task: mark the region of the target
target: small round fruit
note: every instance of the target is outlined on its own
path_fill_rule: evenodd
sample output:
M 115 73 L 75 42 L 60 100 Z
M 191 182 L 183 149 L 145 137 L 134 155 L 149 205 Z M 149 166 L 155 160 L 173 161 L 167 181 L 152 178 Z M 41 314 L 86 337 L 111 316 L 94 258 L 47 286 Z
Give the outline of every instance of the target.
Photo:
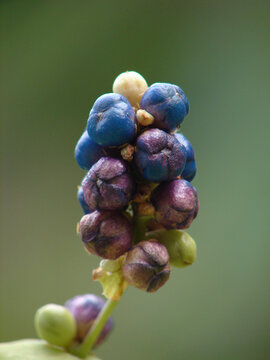
M 113 84 L 113 92 L 125 96 L 133 107 L 138 108 L 142 97 L 145 91 L 147 90 L 148 86 L 144 78 L 138 73 L 134 71 L 126 71 L 117 76 Z
M 183 231 L 179 230 L 168 230 L 163 232 L 162 232 L 158 239 L 161 243 L 165 245 L 169 253 L 170 259 L 170 264 L 175 267 L 182 268 L 187 266 L 193 264 L 196 258 L 197 249 L 196 244 L 192 237 L 187 233 Z
M 70 299 L 65 303 L 65 307 L 71 312 L 75 319 L 77 327 L 76 334 L 73 342 L 77 342 L 81 343 L 84 339 L 100 312 L 103 308 L 105 304 L 104 299 L 94 294 L 85 294 L 83 295 L 78 295 Z M 95 344 L 95 346 L 101 343 L 107 336 L 111 331 L 113 327 L 113 320 L 111 316 L 107 321 L 104 327 Z
M 75 148 L 75 153 L 74 151 L 75 158 L 78 164 L 82 169 L 89 170 L 101 157 L 105 156 L 105 153 L 101 146 L 94 142 L 89 136 L 86 130 L 84 132 L 78 141 Z
M 155 120 L 153 125 L 158 128 L 162 129 L 168 132 L 175 130 L 183 121 L 185 117 L 189 111 L 189 103 L 187 98 L 185 94 L 181 88 L 175 85 L 167 83 L 155 83 L 148 88 L 141 99 L 140 108 L 145 110 L 153 116 Z
M 49 343 L 55 345 L 64 347 L 68 346 L 76 335 L 76 323 L 74 318 L 70 311 L 63 306 L 55 304 L 48 304 L 37 310 L 35 317 L 35 327 L 38 335 L 41 339 L 45 340 Z
M 88 214 L 94 211 L 90 207 L 86 202 L 84 196 L 83 188 L 80 186 L 77 192 L 77 197 L 82 209 L 84 213 L 84 214 Z
M 79 226 L 79 232 L 85 248 L 89 253 L 97 255 L 105 259 L 109 259 L 113 260 L 122 255 L 132 247 L 132 226 L 128 219 L 118 211 L 106 211 L 102 210 L 100 211 L 96 210 L 90 214 L 85 215 L 81 220 Z
M 151 195 L 151 201 L 155 208 L 155 217 L 158 222 L 168 229 L 184 229 L 188 228 L 197 215 L 199 207 L 198 197 L 196 188 L 191 185 L 188 181 L 181 179 L 168 182 L 162 183 L 155 188 Z
M 164 285 L 169 278 L 170 274 L 169 255 L 165 246 L 155 241 L 142 241 L 133 247 L 127 254 L 122 266 L 123 275 L 129 284 L 142 290 L 149 292 L 154 292 Z
M 89 135 L 93 140 L 93 141 L 102 146 L 120 146 L 133 141 L 136 135 L 135 113 L 131 105 L 125 97 L 119 94 L 109 93 L 101 96 L 96 100 L 90 113 L 87 125 L 87 130 Z
M 94 165 L 92 167 L 86 175 L 82 182 L 82 186 L 85 200 L 91 209 L 96 210 L 114 210 L 121 209 L 128 205 L 135 191 L 135 183 L 132 177 L 129 173 L 127 163 L 122 160 L 109 157 L 103 157 Z
M 140 173 L 147 181 L 156 182 L 168 181 L 174 179 L 181 174 L 185 166 L 186 160 L 186 152 L 185 147 L 178 142 L 174 135 L 167 134 L 166 132 L 158 129 L 151 129 L 142 133 L 137 139 L 135 157 L 135 162 Z
M 190 182 L 193 180 L 196 174 L 196 164 L 194 152 L 193 148 L 190 142 L 184 135 L 180 133 L 176 133 L 175 136 L 179 143 L 185 147 L 187 156 L 186 159 L 186 163 L 183 171 L 180 177 Z

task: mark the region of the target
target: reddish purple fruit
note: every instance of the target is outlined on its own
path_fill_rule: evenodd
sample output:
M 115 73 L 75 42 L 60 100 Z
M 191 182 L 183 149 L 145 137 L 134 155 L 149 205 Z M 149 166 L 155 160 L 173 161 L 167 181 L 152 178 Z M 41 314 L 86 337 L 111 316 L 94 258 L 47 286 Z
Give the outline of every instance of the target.
M 168 229 L 176 228 L 177 229 L 184 229 L 188 228 L 193 220 L 197 215 L 199 206 L 197 192 L 195 188 L 188 181 L 180 179 L 181 180 L 174 180 L 170 182 L 163 183 L 156 187 L 151 196 L 151 200 L 156 212 L 155 215 L 158 222 Z
M 115 259 L 122 255 L 131 248 L 132 240 L 132 226 L 125 216 L 116 211 L 98 211 L 98 210 L 86 215 L 80 220 L 79 230 L 82 240 L 87 251 L 92 254 L 95 254 L 105 259 Z
M 148 292 L 156 292 L 168 279 L 170 274 L 169 259 L 169 255 L 165 246 L 155 241 L 142 241 L 132 248 L 128 253 L 122 267 L 123 274 L 127 282 L 131 285 Z
M 110 210 L 114 210 L 121 209 L 128 205 L 135 191 L 135 183 L 128 171 L 127 165 L 123 160 L 107 157 L 103 157 L 91 168 L 83 180 L 82 185 L 85 200 L 91 209 Z

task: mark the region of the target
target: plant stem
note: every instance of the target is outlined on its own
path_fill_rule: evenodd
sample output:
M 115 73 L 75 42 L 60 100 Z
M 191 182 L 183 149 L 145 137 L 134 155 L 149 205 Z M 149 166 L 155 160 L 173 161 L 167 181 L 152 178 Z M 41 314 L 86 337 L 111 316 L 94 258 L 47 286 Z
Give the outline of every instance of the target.
M 86 336 L 84 340 L 77 348 L 73 349 L 72 350 L 73 353 L 82 358 L 85 358 L 90 352 L 103 329 L 108 319 L 113 311 L 119 300 L 117 301 L 111 300 L 113 299 L 108 299 L 105 305 L 94 322 L 93 325 Z

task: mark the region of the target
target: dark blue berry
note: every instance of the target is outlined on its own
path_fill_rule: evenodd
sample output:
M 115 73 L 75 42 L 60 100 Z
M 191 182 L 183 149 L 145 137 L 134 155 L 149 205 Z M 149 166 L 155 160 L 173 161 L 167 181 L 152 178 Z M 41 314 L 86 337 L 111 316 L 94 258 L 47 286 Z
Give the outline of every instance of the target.
M 179 142 L 181 144 L 185 147 L 187 156 L 186 161 L 185 167 L 180 177 L 188 181 L 192 181 L 194 178 L 196 174 L 196 164 L 194 152 L 193 148 L 190 142 L 184 135 L 180 133 L 176 133 L 175 136 Z
M 109 93 L 101 96 L 96 100 L 90 113 L 87 125 L 87 130 L 91 138 L 97 143 L 102 146 L 120 146 L 132 141 L 136 135 L 135 113 L 131 105 L 125 97 L 119 94 Z
M 77 162 L 82 169 L 89 170 L 93 164 L 97 162 L 101 157 L 105 156 L 105 153 L 101 146 L 94 142 L 89 136 L 87 132 L 85 130 L 80 139 L 79 139 L 75 148 L 75 158 Z
M 90 207 L 86 202 L 84 196 L 83 188 L 80 186 L 77 192 L 77 197 L 80 204 L 84 212 L 84 214 L 88 214 L 92 212 L 93 210 L 92 211 Z
M 158 128 L 162 129 L 168 132 L 175 130 L 183 121 L 185 117 L 189 111 L 189 103 L 187 98 L 185 94 L 181 88 L 175 85 L 166 83 L 155 83 L 148 88 L 141 99 L 140 108 L 145 110 L 149 113 L 154 116 L 154 126 Z

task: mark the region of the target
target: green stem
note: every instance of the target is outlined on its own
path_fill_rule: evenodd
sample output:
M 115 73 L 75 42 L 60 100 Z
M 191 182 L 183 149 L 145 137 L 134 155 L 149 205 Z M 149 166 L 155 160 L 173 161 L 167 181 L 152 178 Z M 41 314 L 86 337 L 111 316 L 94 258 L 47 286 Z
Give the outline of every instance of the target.
M 111 300 L 113 299 L 108 299 L 105 305 L 94 322 L 93 325 L 86 336 L 83 342 L 77 347 L 72 349 L 71 352 L 82 358 L 84 358 L 89 354 L 97 340 L 105 325 L 108 319 L 113 311 L 119 300 L 117 301 Z

